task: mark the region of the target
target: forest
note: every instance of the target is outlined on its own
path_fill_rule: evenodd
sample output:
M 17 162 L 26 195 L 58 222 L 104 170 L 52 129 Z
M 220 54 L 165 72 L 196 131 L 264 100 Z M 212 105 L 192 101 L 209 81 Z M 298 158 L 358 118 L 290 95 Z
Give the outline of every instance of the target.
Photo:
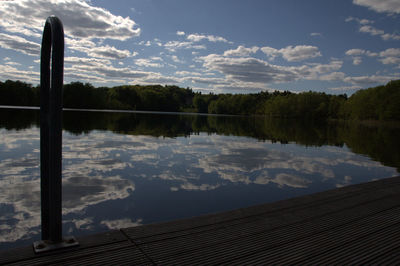
M 353 120 L 368 120 L 391 121 L 400 120 L 400 80 L 395 80 L 381 86 L 359 90 L 349 97 L 345 94 L 341 95 L 332 95 L 324 93 L 311 91 L 299 93 L 295 93 L 287 91 L 263 92 L 248 94 L 203 94 L 188 88 L 166 85 L 129 85 L 110 87 L 95 87 L 89 83 L 73 82 L 63 86 L 63 107 L 68 108 L 157 111 L 174 112 L 185 112 L 238 115 L 261 115 L 269 117 L 296 118 L 302 118 L 316 120 L 336 119 Z M 0 83 L 0 105 L 27 106 L 40 106 L 40 87 L 23 82 L 8 80 Z

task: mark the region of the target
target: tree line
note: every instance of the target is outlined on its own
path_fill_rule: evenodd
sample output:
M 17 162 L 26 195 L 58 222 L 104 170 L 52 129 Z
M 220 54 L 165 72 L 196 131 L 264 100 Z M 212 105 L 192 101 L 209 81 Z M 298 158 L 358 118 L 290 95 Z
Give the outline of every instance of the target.
M 304 118 L 316 120 L 337 119 L 356 120 L 400 120 L 400 79 L 381 86 L 360 90 L 349 97 L 345 94 L 339 95 L 334 95 L 318 92 L 311 92 L 293 93 L 288 91 L 262 92 L 250 94 L 205 94 L 194 92 L 189 88 L 182 88 L 177 86 L 147 85 L 129 85 L 110 87 L 95 87 L 89 83 L 73 82 L 63 86 L 63 106 L 67 108 L 95 109 L 138 110 L 149 111 L 188 112 L 218 114 L 245 115 L 262 115 L 270 117 L 299 118 Z M 24 82 L 8 80 L 0 83 L 0 105 L 40 106 L 40 88 Z

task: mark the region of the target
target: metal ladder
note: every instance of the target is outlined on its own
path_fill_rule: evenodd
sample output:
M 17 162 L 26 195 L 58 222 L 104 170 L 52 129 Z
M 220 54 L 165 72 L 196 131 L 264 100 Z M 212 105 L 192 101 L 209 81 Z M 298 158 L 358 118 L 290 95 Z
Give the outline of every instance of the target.
M 34 251 L 37 253 L 79 245 L 79 244 L 73 236 L 67 237 L 62 237 L 62 183 L 61 179 L 62 165 L 62 98 L 64 55 L 64 35 L 63 26 L 61 20 L 53 15 L 47 18 L 44 28 L 41 48 L 40 83 L 40 143 L 41 187 L 41 222 L 42 240 L 33 243 Z

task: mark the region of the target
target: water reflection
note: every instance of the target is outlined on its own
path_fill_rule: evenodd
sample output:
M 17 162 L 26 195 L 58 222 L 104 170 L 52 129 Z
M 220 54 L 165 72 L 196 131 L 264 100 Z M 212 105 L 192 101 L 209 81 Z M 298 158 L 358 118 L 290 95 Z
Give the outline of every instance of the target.
M 142 135 L 158 137 L 169 137 L 174 138 L 182 136 L 186 137 L 204 132 L 210 134 L 226 135 L 251 137 L 261 141 L 270 141 L 284 144 L 291 143 L 307 146 L 321 146 L 326 145 L 342 147 L 346 145 L 353 152 L 366 155 L 388 166 L 395 167 L 400 171 L 400 140 L 398 136 L 400 132 L 399 125 L 393 127 L 372 125 L 368 126 L 356 123 L 314 123 L 310 121 L 271 119 L 266 119 L 259 117 L 200 116 L 194 115 L 170 115 L 97 112 L 85 112 L 69 111 L 64 113 L 64 131 L 80 136 L 95 131 L 101 130 L 109 132 L 132 135 Z M 39 112 L 34 110 L 18 110 L 0 109 L 0 128 L 18 130 L 28 128 L 34 125 L 39 126 Z M 110 140 L 110 143 L 98 144 L 113 146 L 115 140 Z
M 201 116 L 72 112 L 64 112 L 63 155 L 63 210 L 64 234 L 80 235 L 112 229 L 168 220 L 242 207 L 254 204 L 274 201 L 398 174 L 400 153 L 398 135 L 399 129 L 382 127 L 366 129 L 359 125 L 311 124 L 307 122 L 273 121 L 260 118 Z M 40 212 L 39 135 L 37 112 L 30 110 L 0 110 L 0 226 L 0 249 L 30 243 L 40 237 Z M 13 119 L 21 119 L 17 124 Z
M 7 243 L 30 241 L 39 237 L 40 231 L 40 188 L 39 165 L 39 154 L 37 150 L 40 140 L 33 141 L 23 136 L 38 136 L 40 131 L 36 128 L 22 130 L 19 137 L 14 131 L 15 142 L 19 144 L 1 153 L 0 159 L 0 241 L 5 247 Z M 102 173 L 110 172 L 114 169 L 124 169 L 126 165 L 119 160 L 96 160 L 90 159 L 81 161 L 65 152 L 68 159 L 64 160 L 63 179 L 63 212 L 65 216 L 85 213 L 87 207 L 106 201 L 121 199 L 128 197 L 135 189 L 134 181 L 121 178 L 122 176 Z M 79 219 L 75 218 L 70 221 L 76 224 L 74 229 L 91 228 L 82 226 L 88 223 L 88 218 Z M 11 136 L 7 138 L 1 138 L 0 145 L 4 145 L 4 141 L 8 141 Z M 69 149 L 67 140 L 65 149 Z M 8 134 L 2 130 L 1 135 Z M 73 163 L 76 159 L 80 163 Z

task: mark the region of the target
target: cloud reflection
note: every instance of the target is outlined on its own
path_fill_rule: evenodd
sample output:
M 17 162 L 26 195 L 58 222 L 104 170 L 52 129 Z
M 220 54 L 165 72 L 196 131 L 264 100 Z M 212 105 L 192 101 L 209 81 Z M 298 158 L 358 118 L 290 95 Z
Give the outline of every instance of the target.
M 224 136 L 199 134 L 190 137 L 189 146 L 186 139 L 179 144 L 175 143 L 172 148 L 175 157 L 182 158 L 178 154 L 184 154 L 185 163 L 179 162 L 187 166 L 185 171 L 170 168 L 157 175 L 152 176 L 165 180 L 181 181 L 182 185 L 170 187 L 173 192 L 182 189 L 192 190 L 193 186 L 187 186 L 183 184 L 194 184 L 189 181 L 194 179 L 187 172 L 191 169 L 197 169 L 201 171 L 201 175 L 212 174 L 223 180 L 233 183 L 266 185 L 274 183 L 281 187 L 306 188 L 315 182 L 324 182 L 337 178 L 337 170 L 344 167 L 379 169 L 395 174 L 395 169 L 390 169 L 363 156 L 357 155 L 343 148 L 335 147 L 328 147 L 310 148 L 306 150 L 296 148 L 296 145 L 283 145 L 265 142 L 261 143 L 252 139 L 239 137 L 232 138 Z M 211 183 L 206 184 L 198 177 L 198 182 L 194 186 L 214 189 L 227 183 L 216 180 Z M 347 185 L 351 183 L 352 179 L 348 177 L 343 184 Z
M 18 132 L 11 132 L 5 139 L 17 144 L 12 146 L 12 153 L 23 157 L 0 158 L 0 207 L 8 211 L 0 212 L 0 242 L 12 242 L 29 238 L 40 233 L 40 169 L 38 148 L 39 144 L 38 138 L 39 132 L 38 128 L 33 128 Z M 88 144 L 78 143 L 73 143 L 67 135 L 63 148 L 65 157 L 63 161 L 63 214 L 82 213 L 87 207 L 107 201 L 126 198 L 136 189 L 133 181 L 125 179 L 118 175 L 112 175 L 113 171 L 126 168 L 129 164 L 118 159 L 112 158 L 106 152 L 102 151 L 91 153 Z M 91 227 L 92 219 L 85 218 L 68 220 L 78 229 L 83 227 L 87 229 Z M 78 151 L 69 153 L 68 150 L 74 149 L 78 145 Z M 94 155 L 98 160 L 91 159 Z M 33 136 L 32 139 L 25 136 Z M 76 159 L 82 157 L 86 159 Z
M 101 222 L 101 224 L 107 226 L 108 229 L 118 229 L 131 227 L 135 227 L 141 225 L 143 220 L 141 219 L 140 218 L 135 221 L 130 220 L 132 219 L 126 218 L 122 218 L 124 219 L 110 220 L 105 220 Z
M 218 188 L 221 186 L 220 184 L 214 185 L 205 184 L 197 185 L 190 183 L 186 183 L 182 184 L 178 187 L 171 187 L 170 190 L 173 191 L 177 191 L 181 189 L 181 190 L 204 191 L 213 190 Z
M 260 184 L 265 185 L 269 183 L 274 183 L 278 185 L 280 187 L 286 186 L 296 188 L 307 188 L 310 183 L 311 185 L 312 181 L 295 175 L 282 173 L 281 174 L 277 174 L 275 178 L 269 178 L 266 176 L 260 176 L 255 179 L 254 183 L 256 184 Z
M 176 193 L 180 191 L 213 191 L 232 185 L 242 185 L 273 186 L 280 188 L 306 189 L 317 183 L 331 182 L 333 187 L 345 186 L 357 181 L 357 175 L 363 175 L 371 171 L 379 171 L 388 177 L 397 173 L 395 169 L 386 167 L 365 157 L 353 153 L 346 148 L 332 147 L 312 147 L 305 149 L 294 144 L 283 145 L 269 142 L 260 142 L 252 138 L 212 135 L 202 133 L 188 137 L 160 138 L 150 136 L 117 134 L 103 131 L 93 131 L 88 134 L 77 136 L 64 132 L 63 139 L 63 213 L 69 217 L 64 221 L 69 232 L 76 230 L 90 230 L 101 225 L 110 229 L 134 226 L 144 223 L 142 218 L 115 217 L 111 216 L 101 218 L 87 214 L 87 210 L 108 201 L 127 199 L 139 186 L 134 183 L 167 188 L 169 192 Z M 40 233 L 40 202 L 39 131 L 36 127 L 22 131 L 0 131 L 0 145 L 5 149 L 0 155 L 0 242 L 11 242 L 32 237 Z M 353 169 L 352 175 L 343 176 L 343 169 Z M 145 198 L 140 204 L 146 204 Z M 4 140 L 12 144 L 7 145 Z
M 128 197 L 135 189 L 134 183 L 118 176 L 104 177 L 78 176 L 74 177 L 69 177 L 63 180 L 63 213 L 67 214 L 71 212 L 78 212 L 91 205 L 110 200 L 121 199 Z

